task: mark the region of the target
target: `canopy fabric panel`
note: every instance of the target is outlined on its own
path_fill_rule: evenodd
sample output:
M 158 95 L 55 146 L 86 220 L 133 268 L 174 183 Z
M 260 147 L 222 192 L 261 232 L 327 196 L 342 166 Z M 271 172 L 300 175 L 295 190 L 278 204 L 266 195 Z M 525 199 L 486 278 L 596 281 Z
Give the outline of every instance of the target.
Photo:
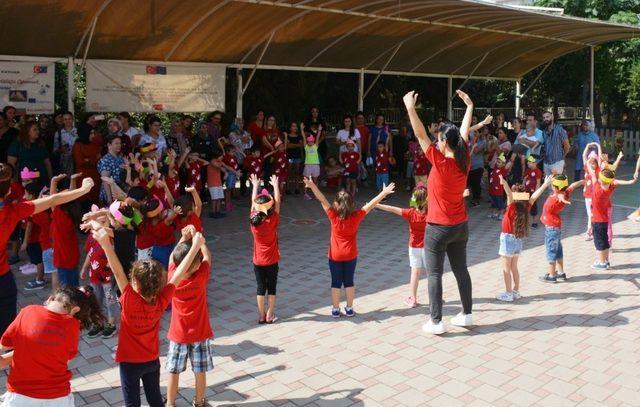
M 383 71 L 397 73 L 509 78 L 517 79 L 541 64 L 582 48 L 611 41 L 640 37 L 640 28 L 548 14 L 466 0 L 291 0 L 287 1 L 227 0 L 6 0 L 0 3 L 0 54 L 51 57 L 83 56 L 89 39 L 88 59 L 208 62 L 245 66 L 253 64 L 320 69 Z

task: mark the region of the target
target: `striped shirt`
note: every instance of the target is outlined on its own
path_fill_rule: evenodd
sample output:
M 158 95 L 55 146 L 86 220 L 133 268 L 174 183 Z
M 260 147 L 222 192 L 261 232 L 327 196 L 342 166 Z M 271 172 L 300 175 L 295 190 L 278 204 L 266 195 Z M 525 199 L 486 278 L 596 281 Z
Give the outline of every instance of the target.
M 544 139 L 544 150 L 545 148 L 544 161 L 545 164 L 552 164 L 564 160 L 565 153 L 564 152 L 563 143 L 569 139 L 564 128 L 560 124 L 555 124 L 551 131 L 545 130 Z

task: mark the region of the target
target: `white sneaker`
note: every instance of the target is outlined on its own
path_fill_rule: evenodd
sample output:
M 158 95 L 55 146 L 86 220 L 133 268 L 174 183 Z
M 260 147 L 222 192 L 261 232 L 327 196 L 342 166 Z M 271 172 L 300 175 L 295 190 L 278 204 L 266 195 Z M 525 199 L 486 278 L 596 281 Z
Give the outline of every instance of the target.
M 461 311 L 459 314 L 454 317 L 450 320 L 450 323 L 455 326 L 464 327 L 473 325 L 473 319 L 472 314 L 465 314 Z
M 514 295 L 511 293 L 507 292 L 503 292 L 499 294 L 495 296 L 495 298 L 500 301 L 507 302 L 513 302 L 514 300 Z
M 521 298 L 522 296 L 518 290 L 513 290 L 512 293 L 513 299 L 516 300 Z
M 445 333 L 446 329 L 443 322 L 441 320 L 439 323 L 435 324 L 433 322 L 430 318 L 427 322 L 422 325 L 422 328 L 423 332 L 435 335 L 440 335 Z

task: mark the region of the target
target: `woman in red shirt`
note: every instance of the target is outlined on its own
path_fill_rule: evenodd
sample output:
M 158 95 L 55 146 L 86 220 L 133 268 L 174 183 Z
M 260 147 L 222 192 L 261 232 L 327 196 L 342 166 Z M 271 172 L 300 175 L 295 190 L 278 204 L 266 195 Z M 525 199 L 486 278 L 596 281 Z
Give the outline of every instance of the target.
M 251 174 L 250 179 L 252 186 L 252 203 L 250 217 L 250 228 L 254 239 L 253 254 L 254 271 L 257 283 L 257 304 L 260 324 L 271 324 L 277 320 L 275 313 L 277 277 L 279 269 L 278 263 L 280 258 L 277 229 L 279 224 L 279 216 L 281 199 L 278 179 L 276 175 L 271 175 L 270 182 L 274 192 L 272 197 L 265 189 L 258 195 L 260 180 L 255 174 Z M 268 295 L 268 308 L 265 312 L 265 295 Z
M 4 358 L 4 363 L 11 362 L 11 367 L 7 380 L 7 392 L 4 396 L 4 406 L 15 406 L 36 405 L 46 407 L 65 407 L 74 405 L 74 398 L 71 392 L 70 380 L 72 375 L 67 364 L 78 354 L 80 330 L 95 324 L 102 324 L 105 319 L 90 286 L 80 288 L 66 287 L 56 290 L 48 299 L 45 305 L 30 305 L 22 309 L 15 320 L 8 328 L 0 340 L 0 350 L 12 350 L 10 358 Z
M 17 289 L 14 278 L 9 266 L 7 256 L 7 243 L 11 233 L 16 225 L 22 220 L 49 209 L 53 206 L 69 202 L 89 192 L 95 183 L 89 178 L 85 178 L 80 188 L 71 191 L 67 191 L 26 202 L 7 203 L 7 198 L 11 190 L 12 169 L 9 165 L 0 163 L 0 222 L 1 226 L 0 231 L 0 335 L 2 335 L 9 325 L 15 319 L 17 310 Z
M 352 196 L 347 192 L 343 190 L 337 193 L 334 201 L 331 205 L 326 198 L 314 183 L 311 177 L 304 178 L 305 186 L 312 191 L 320 203 L 330 221 L 331 233 L 328 256 L 331 275 L 332 308 L 331 313 L 333 318 L 339 318 L 341 314 L 340 307 L 341 288 L 344 287 L 346 299 L 345 316 L 350 317 L 356 316 L 353 307 L 355 295 L 354 277 L 358 254 L 357 241 L 357 235 L 360 223 L 371 210 L 387 196 L 394 192 L 395 184 L 393 183 L 387 186 L 373 199 L 358 210 L 354 210 L 354 201 Z
M 418 94 L 413 91 L 407 93 L 403 98 L 414 132 L 432 167 L 429 178 L 428 186 L 429 212 L 427 218 L 428 227 L 425 237 L 426 262 L 428 273 L 430 320 L 423 325 L 423 331 L 433 334 L 441 334 L 446 332 L 442 319 L 442 277 L 445 253 L 448 257 L 459 288 L 463 310 L 450 321 L 455 326 L 472 326 L 472 287 L 466 260 L 466 249 L 468 238 L 468 229 L 466 209 L 463 194 L 466 188 L 468 175 L 470 168 L 469 129 L 473 112 L 473 102 L 467 94 L 458 89 L 457 94 L 466 104 L 466 111 L 460 129 L 451 123 L 444 123 L 438 128 L 432 124 L 430 131 L 437 138 L 437 146 L 433 144 L 415 109 Z
M 404 303 L 411 308 L 418 306 L 417 297 L 417 293 L 420 276 L 426 269 L 426 262 L 424 246 L 424 238 L 427 222 L 427 191 L 425 186 L 420 182 L 414 190 L 410 202 L 410 208 L 406 209 L 380 204 L 376 205 L 378 209 L 401 216 L 409 222 L 409 261 L 411 270 L 410 285 L 410 289 L 411 295 L 404 299 Z

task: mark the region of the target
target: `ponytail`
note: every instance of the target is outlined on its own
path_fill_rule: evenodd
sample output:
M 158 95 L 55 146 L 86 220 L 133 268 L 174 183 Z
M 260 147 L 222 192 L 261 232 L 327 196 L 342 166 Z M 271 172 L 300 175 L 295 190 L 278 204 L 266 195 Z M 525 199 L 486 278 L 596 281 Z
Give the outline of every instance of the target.
M 453 150 L 455 159 L 460 170 L 466 174 L 469 169 L 470 158 L 467 143 L 461 136 L 459 128 L 450 122 L 444 122 L 439 129 L 439 132 L 445 137 L 447 145 Z
M 86 329 L 92 326 L 99 326 L 105 323 L 106 319 L 95 296 L 91 286 L 74 287 L 67 286 L 57 289 L 52 296 L 55 300 L 61 302 L 68 310 L 76 306 L 80 309 L 74 316 L 80 323 L 81 329 Z

